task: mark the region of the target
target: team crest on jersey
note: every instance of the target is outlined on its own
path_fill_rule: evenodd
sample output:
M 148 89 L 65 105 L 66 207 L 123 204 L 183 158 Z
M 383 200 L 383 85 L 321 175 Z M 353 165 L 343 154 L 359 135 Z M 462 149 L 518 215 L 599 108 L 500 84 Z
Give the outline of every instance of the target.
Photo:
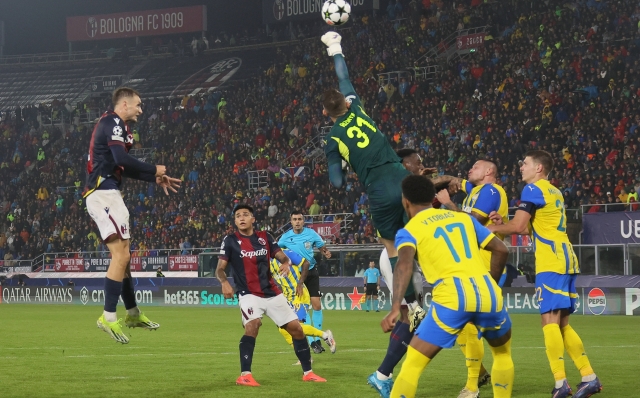
M 254 312 L 252 307 L 249 307 L 247 311 L 249 315 L 252 315 L 253 313 Z
M 311 248 L 311 242 L 305 242 L 305 244 L 304 245 L 307 250 L 310 250 Z
M 479 195 L 479 193 L 475 195 L 472 197 L 472 200 L 476 201 L 478 199 Z
M 263 238 L 259 237 L 261 238 L 258 238 L 258 243 L 263 246 L 266 246 L 266 242 Z
M 121 230 L 122 235 L 126 234 L 127 233 L 127 229 L 128 229 L 126 225 L 124 224 L 122 224 L 120 228 Z

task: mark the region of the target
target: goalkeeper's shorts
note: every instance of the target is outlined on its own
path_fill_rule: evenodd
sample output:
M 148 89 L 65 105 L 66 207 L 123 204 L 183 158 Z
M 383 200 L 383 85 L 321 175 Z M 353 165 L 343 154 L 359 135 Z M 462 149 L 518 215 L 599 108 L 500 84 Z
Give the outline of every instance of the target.
M 378 231 L 379 236 L 385 239 L 394 240 L 397 231 L 403 228 L 407 221 L 407 218 L 402 203 L 402 195 L 401 184 L 403 179 L 410 174 L 400 163 L 389 163 L 370 170 L 367 180 L 370 181 L 366 186 L 366 190 L 369 200 L 369 208 L 373 223 L 374 228 Z

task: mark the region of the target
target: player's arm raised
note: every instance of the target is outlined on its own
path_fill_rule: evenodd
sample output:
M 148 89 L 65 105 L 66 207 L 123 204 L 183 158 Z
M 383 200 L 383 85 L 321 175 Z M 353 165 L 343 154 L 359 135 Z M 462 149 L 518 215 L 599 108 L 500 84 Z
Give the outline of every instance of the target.
M 225 270 L 228 264 L 228 261 L 223 259 L 219 259 L 216 270 L 216 277 L 222 285 L 222 292 L 225 298 L 230 299 L 228 298 L 233 298 L 234 294 L 233 289 L 227 279 L 226 275 Z
M 415 246 L 406 245 L 408 246 L 402 246 L 398 251 L 398 260 L 393 275 L 393 291 L 392 308 L 388 315 L 382 320 L 381 325 L 382 328 L 385 333 L 389 332 L 393 329 L 400 314 L 400 309 L 407 287 L 411 280 L 413 272 L 413 263 L 416 252 Z

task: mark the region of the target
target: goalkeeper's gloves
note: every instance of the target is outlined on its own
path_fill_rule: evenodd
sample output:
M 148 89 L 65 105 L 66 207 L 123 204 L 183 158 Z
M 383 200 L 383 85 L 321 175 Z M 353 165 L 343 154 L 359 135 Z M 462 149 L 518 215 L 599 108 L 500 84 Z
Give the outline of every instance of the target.
M 338 33 L 334 32 L 326 32 L 321 38 L 322 42 L 327 46 L 327 52 L 329 56 L 333 56 L 337 54 L 343 55 L 341 46 L 340 41 L 341 43 L 341 37 Z

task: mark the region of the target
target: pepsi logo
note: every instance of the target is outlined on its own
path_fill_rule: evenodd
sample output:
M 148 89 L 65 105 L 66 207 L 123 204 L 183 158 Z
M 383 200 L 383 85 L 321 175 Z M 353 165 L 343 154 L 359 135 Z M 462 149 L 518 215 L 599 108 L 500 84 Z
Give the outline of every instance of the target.
M 604 292 L 599 288 L 593 288 L 589 293 L 587 299 L 587 306 L 590 312 L 595 315 L 599 315 L 605 312 L 606 306 L 606 296 Z

